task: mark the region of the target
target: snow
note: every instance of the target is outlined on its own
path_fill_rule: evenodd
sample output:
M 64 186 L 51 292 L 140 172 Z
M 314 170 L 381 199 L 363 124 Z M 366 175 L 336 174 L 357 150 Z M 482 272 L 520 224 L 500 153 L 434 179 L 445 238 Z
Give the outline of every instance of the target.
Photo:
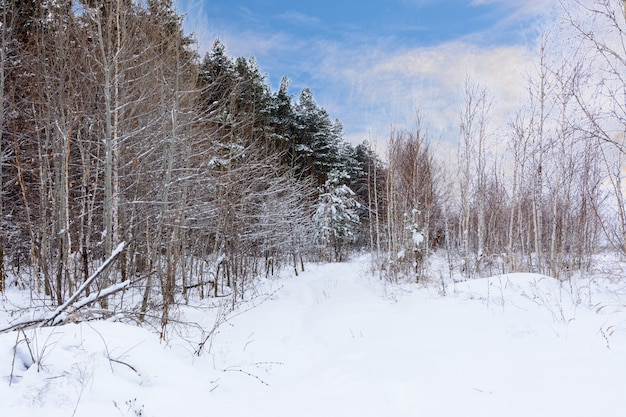
M 536 274 L 513 274 L 461 282 L 447 282 L 445 289 L 436 283 L 390 285 L 370 275 L 368 259 L 362 258 L 346 263 L 311 265 L 300 276 L 262 281 L 257 286 L 256 296 L 226 315 L 219 308 L 183 307 L 178 311 L 181 320 L 201 323 L 208 329 L 219 316 L 225 319 L 199 357 L 194 353 L 203 337 L 192 327 L 176 325 L 162 342 L 156 332 L 121 323 L 98 321 L 0 334 L 0 416 L 208 416 L 490 416 L 625 416 L 626 409 L 626 289 L 623 281 L 599 277 L 561 282 Z M 20 294 L 10 292 L 0 300 L 0 308 L 15 304 Z M 17 320 L 0 312 L 0 323 Z
M 412 233 L 412 239 L 414 243 L 415 246 L 419 246 L 424 240 L 424 237 L 422 233 L 416 230 L 415 229 Z

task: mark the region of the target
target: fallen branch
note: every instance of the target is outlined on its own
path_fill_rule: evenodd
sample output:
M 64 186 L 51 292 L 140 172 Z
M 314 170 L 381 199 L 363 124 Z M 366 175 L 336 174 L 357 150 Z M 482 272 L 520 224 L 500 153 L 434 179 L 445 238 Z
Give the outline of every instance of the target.
M 100 300 L 127 288 L 131 283 L 131 281 L 125 281 L 106 288 L 85 298 L 79 300 L 64 311 L 57 315 L 52 321 L 40 324 L 40 327 L 47 326 L 54 326 L 62 324 L 68 321 L 69 318 L 75 315 L 78 310 L 99 300 Z
M 122 252 L 126 245 L 126 242 L 121 242 L 118 246 L 112 253 L 108 259 L 104 261 L 102 265 L 85 281 L 81 285 L 71 297 L 54 311 L 51 316 L 44 320 L 43 326 L 54 323 L 55 319 L 76 301 L 79 297 L 93 282 Z
M 113 252 L 109 258 L 103 262 L 97 270 L 85 281 L 81 285 L 65 303 L 55 309 L 51 314 L 38 318 L 30 319 L 15 323 L 8 327 L 0 329 L 0 334 L 12 331 L 18 329 L 26 329 L 34 327 L 54 326 L 62 324 L 80 309 L 96 301 L 100 300 L 109 296 L 128 287 L 131 282 L 127 281 L 117 284 L 108 287 L 83 299 L 79 299 L 81 294 L 85 291 L 106 268 L 112 264 L 125 248 L 126 243 L 122 241 Z

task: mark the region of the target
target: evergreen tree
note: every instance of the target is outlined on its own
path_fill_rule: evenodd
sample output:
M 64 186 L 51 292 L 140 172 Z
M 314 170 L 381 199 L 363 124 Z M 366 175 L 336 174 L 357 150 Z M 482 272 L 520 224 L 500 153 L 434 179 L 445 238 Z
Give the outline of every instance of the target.
M 354 199 L 355 193 L 344 183 L 348 178 L 347 172 L 334 170 L 329 173 L 324 186 L 320 192 L 319 201 L 314 216 L 315 234 L 316 242 L 322 248 L 331 250 L 333 260 L 340 261 L 344 259 L 348 245 L 355 242 L 358 238 L 359 218 L 357 211 L 361 205 Z
M 280 152 L 285 152 L 285 157 L 283 159 L 286 164 L 293 160 L 293 140 L 292 140 L 294 129 L 295 119 L 295 115 L 291 97 L 288 92 L 290 81 L 286 76 L 281 79 L 278 91 L 271 96 L 268 103 L 269 115 L 269 125 L 271 128 L 271 137 L 276 148 Z
M 330 172 L 334 169 L 338 169 L 339 149 L 342 138 L 342 128 L 340 123 L 333 123 L 325 109 L 318 107 L 310 90 L 306 87 L 301 93 L 295 111 L 296 128 L 294 153 L 299 169 L 315 178 L 319 184 L 324 184 Z

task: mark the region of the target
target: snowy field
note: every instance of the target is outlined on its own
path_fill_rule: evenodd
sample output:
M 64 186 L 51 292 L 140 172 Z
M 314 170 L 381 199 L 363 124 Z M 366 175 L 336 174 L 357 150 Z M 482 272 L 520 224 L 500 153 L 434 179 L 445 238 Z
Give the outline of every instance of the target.
M 300 276 L 261 282 L 251 300 L 225 316 L 220 308 L 184 307 L 175 313 L 180 321 L 199 323 L 210 330 L 217 317 L 226 318 L 214 336 L 209 338 L 198 356 L 198 344 L 208 336 L 190 325 L 171 325 L 166 342 L 160 342 L 157 330 L 112 322 L 94 322 L 0 334 L 0 417 L 31 416 L 143 416 L 147 417 L 200 416 L 344 416 L 460 416 L 529 417 L 626 416 L 626 277 L 619 282 L 620 271 L 562 283 L 540 275 L 518 274 L 447 284 L 445 295 L 441 284 L 389 286 L 368 273 L 368 261 L 363 259 L 341 264 L 312 265 Z M 22 295 L 12 291 L 0 297 L 0 328 L 17 319 L 13 313 Z

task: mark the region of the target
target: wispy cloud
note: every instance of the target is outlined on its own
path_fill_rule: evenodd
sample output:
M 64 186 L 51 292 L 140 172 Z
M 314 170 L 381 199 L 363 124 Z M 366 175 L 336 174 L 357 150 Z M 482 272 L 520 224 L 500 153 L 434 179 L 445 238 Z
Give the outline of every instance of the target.
M 301 24 L 309 26 L 317 26 L 321 24 L 319 18 L 294 11 L 289 11 L 278 15 L 278 19 L 284 20 L 289 22 Z
M 178 9 L 185 14 L 185 29 L 194 33 L 199 46 L 199 52 L 203 54 L 209 51 L 216 39 L 220 39 L 225 45 L 229 54 L 235 56 L 284 56 L 295 49 L 301 47 L 302 41 L 279 31 L 268 31 L 261 33 L 256 29 L 246 29 L 246 24 L 240 24 L 244 29 L 233 27 L 232 22 L 226 22 L 211 18 L 211 11 L 206 9 L 205 4 L 202 0 L 178 0 Z M 242 19 L 250 21 L 257 19 L 249 9 L 239 8 Z
M 416 111 L 425 117 L 440 135 L 449 140 L 456 140 L 459 113 L 463 99 L 462 94 L 463 82 L 468 74 L 475 80 L 487 86 L 497 104 L 498 119 L 502 120 L 507 112 L 517 105 L 524 92 L 524 75 L 533 63 L 532 51 L 522 46 L 505 46 L 494 48 L 484 48 L 461 42 L 451 42 L 433 47 L 392 50 L 385 48 L 354 50 L 344 50 L 340 47 L 335 47 L 318 67 L 317 77 L 326 80 L 331 86 L 321 90 L 321 101 L 332 103 L 331 113 L 339 113 L 341 119 L 345 121 L 348 134 L 353 141 L 360 141 L 371 135 L 385 138 L 392 123 L 400 127 L 414 126 Z
M 530 19 L 540 19 L 548 17 L 556 13 L 560 8 L 560 0 L 527 0 L 523 1 L 497 0 L 472 0 L 471 5 L 476 7 L 493 5 L 501 7 L 503 11 L 503 16 L 500 25 L 523 21 Z

